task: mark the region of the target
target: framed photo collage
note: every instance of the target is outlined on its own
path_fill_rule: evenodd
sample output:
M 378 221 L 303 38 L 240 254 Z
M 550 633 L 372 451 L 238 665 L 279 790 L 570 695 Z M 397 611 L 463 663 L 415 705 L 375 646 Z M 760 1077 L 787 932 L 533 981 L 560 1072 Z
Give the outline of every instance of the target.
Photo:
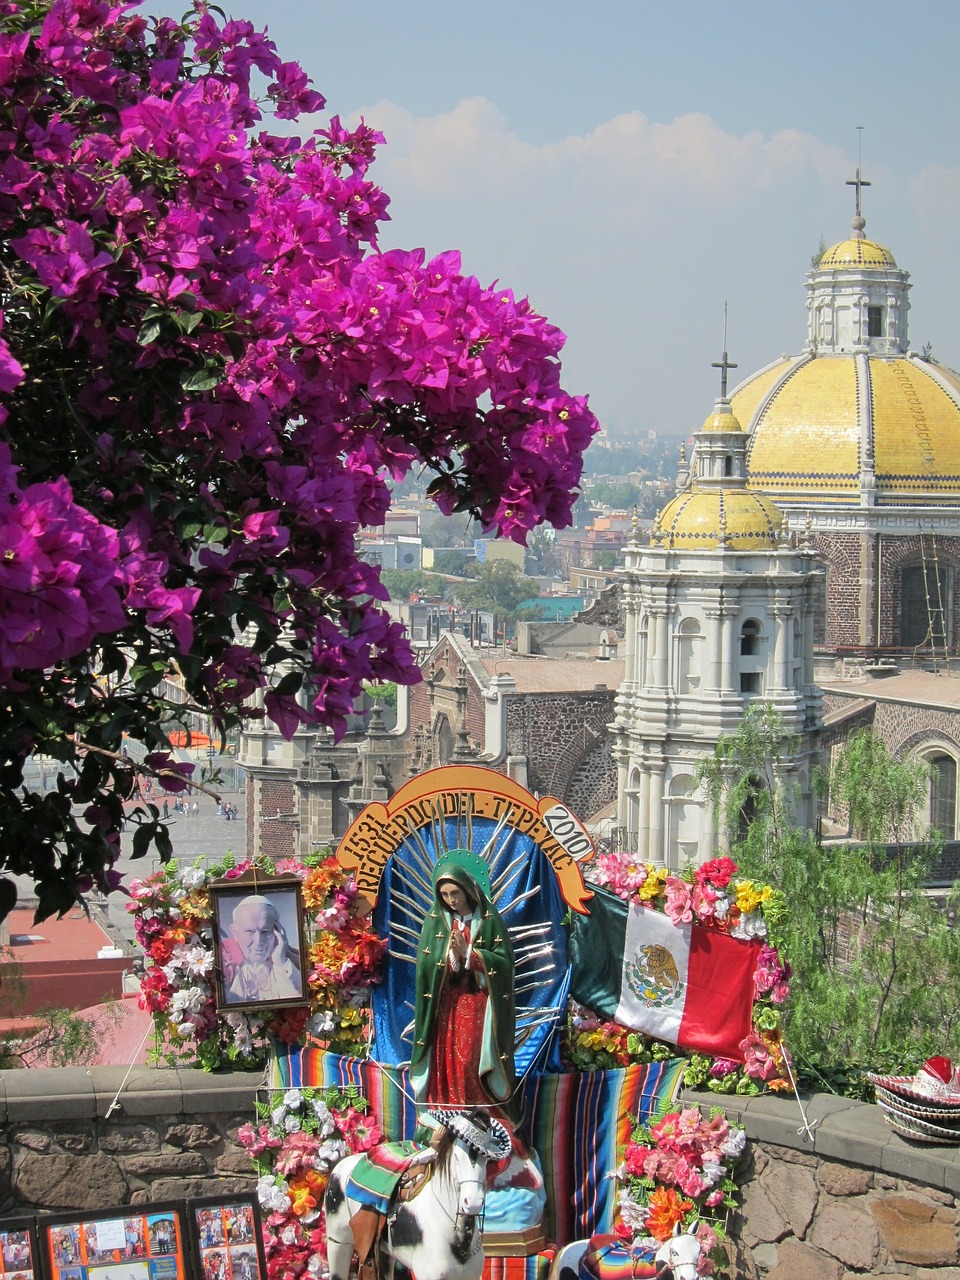
M 93 1210 L 0 1219 L 0 1280 L 267 1280 L 257 1200 L 251 1193 Z

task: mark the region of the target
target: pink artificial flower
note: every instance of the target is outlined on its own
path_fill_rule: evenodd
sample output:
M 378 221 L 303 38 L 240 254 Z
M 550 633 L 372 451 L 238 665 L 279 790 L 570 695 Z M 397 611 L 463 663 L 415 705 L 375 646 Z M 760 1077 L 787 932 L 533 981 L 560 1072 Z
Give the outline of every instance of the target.
M 673 924 L 677 926 L 692 922 L 693 916 L 690 886 L 678 877 L 668 876 L 665 883 L 665 902 L 664 911 Z
M 705 921 L 714 918 L 716 914 L 716 905 L 720 894 L 707 882 L 701 883 L 698 879 L 691 887 L 691 904 L 694 915 L 699 921 Z

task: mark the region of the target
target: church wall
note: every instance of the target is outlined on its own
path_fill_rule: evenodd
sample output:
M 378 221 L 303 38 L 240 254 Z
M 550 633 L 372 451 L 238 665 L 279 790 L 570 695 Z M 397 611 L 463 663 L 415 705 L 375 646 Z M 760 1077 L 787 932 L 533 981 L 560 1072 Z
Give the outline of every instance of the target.
M 816 548 L 827 564 L 827 613 L 825 643 L 828 647 L 861 647 L 860 630 L 861 598 L 861 540 L 858 534 L 821 534 L 816 537 Z
M 893 538 L 881 536 L 882 557 L 881 562 L 881 645 L 900 646 L 902 610 L 901 571 L 905 566 L 920 564 L 925 556 L 929 566 L 934 557 L 941 568 L 957 568 L 960 564 L 960 537 L 939 537 L 934 541 L 926 535 L 923 540 L 918 536 Z M 960 639 L 960 591 L 954 589 L 953 594 L 950 625 L 948 629 L 951 640 L 951 648 L 956 648 Z
M 246 825 L 247 849 L 251 856 L 265 855 L 276 859 L 297 856 L 297 828 L 289 821 L 275 820 L 275 814 L 293 814 L 296 809 L 296 796 L 293 779 L 280 773 L 272 774 L 249 769 L 246 793 Z
M 551 794 L 569 802 L 568 792 L 573 779 L 585 758 L 606 740 L 606 726 L 614 717 L 615 690 L 604 689 L 590 692 L 507 697 L 507 754 L 528 757 L 528 789 L 542 795 Z M 595 782 L 584 790 L 585 799 L 602 791 L 605 785 L 597 775 Z M 616 786 L 616 771 L 608 749 L 606 753 L 612 787 Z M 590 813 L 577 812 L 582 819 Z

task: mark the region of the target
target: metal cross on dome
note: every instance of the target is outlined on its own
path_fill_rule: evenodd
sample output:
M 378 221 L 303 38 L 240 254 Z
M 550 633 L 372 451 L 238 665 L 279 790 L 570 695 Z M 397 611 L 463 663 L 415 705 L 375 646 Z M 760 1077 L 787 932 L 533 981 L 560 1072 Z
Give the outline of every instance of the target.
M 728 370 L 738 368 L 737 363 L 728 361 L 727 344 L 727 303 L 725 300 L 724 307 L 723 338 L 723 352 L 721 362 L 712 362 L 711 367 L 721 369 L 721 400 L 727 400 Z

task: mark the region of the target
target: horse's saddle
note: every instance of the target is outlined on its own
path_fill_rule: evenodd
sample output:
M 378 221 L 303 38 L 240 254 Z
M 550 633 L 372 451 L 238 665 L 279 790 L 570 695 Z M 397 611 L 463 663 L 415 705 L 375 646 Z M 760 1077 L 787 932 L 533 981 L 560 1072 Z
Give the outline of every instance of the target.
M 644 1280 L 658 1276 L 663 1267 L 655 1261 L 654 1250 L 629 1244 L 613 1235 L 600 1234 L 592 1237 L 579 1265 L 579 1280 Z
M 381 1144 L 362 1156 L 355 1166 L 345 1188 L 347 1197 L 363 1205 L 350 1219 L 361 1280 L 374 1280 L 377 1275 L 377 1245 L 392 1206 L 412 1200 L 430 1179 L 433 1167 L 431 1163 L 412 1164 L 413 1160 L 423 1149 L 419 1144 L 404 1141 Z

